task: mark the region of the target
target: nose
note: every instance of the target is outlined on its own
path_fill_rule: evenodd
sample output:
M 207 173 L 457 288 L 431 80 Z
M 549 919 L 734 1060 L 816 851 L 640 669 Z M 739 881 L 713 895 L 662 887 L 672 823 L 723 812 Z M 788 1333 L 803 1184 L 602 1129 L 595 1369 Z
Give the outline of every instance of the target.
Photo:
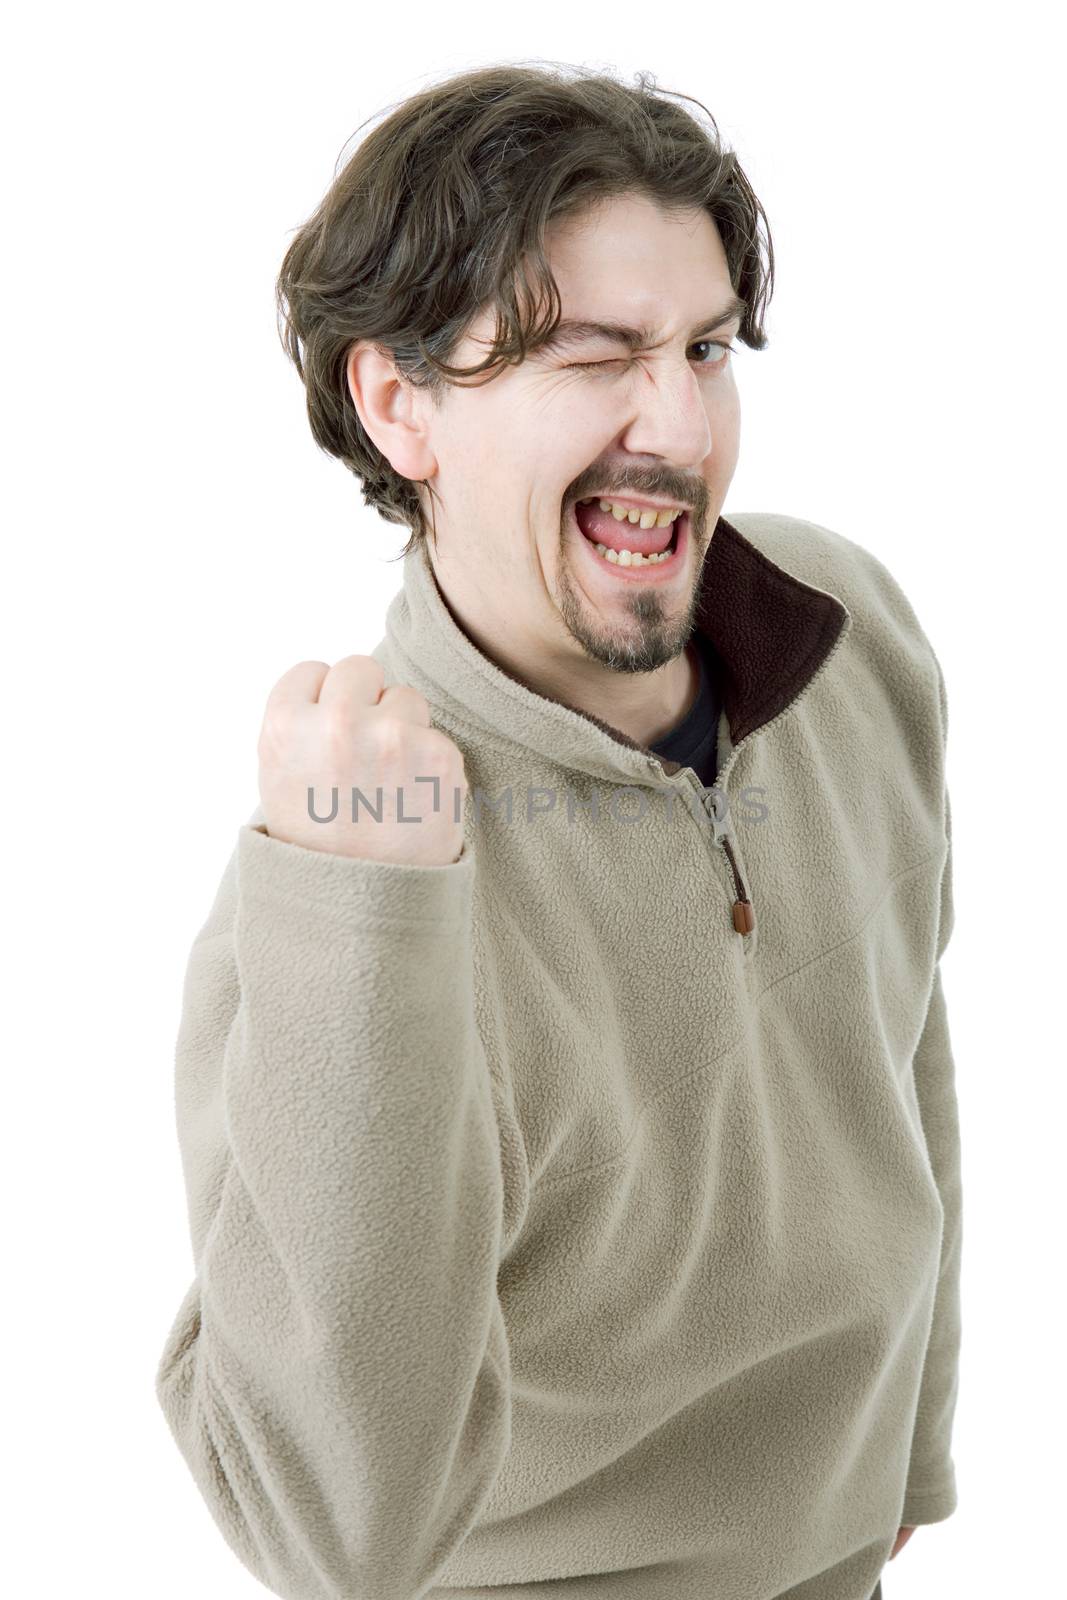
M 622 434 L 622 445 L 628 452 L 653 456 L 685 466 L 699 466 L 713 449 L 714 441 L 707 403 L 699 378 L 688 365 L 665 361 L 654 366 L 638 362 L 635 382 L 632 388 L 631 417 Z

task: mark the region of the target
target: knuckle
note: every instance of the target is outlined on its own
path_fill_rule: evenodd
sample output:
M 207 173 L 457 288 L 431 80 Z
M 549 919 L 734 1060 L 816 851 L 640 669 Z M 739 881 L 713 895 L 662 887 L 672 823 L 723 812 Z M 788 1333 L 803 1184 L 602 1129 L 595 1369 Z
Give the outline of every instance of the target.
M 273 754 L 286 743 L 289 737 L 292 724 L 291 713 L 287 707 L 280 705 L 269 705 L 262 720 L 257 743 L 257 750 L 261 758 Z
M 465 773 L 462 753 L 451 738 L 439 730 L 432 729 L 427 731 L 427 751 L 437 770 L 443 778 L 454 783 L 465 783 Z
M 407 758 L 410 748 L 408 726 L 402 720 L 392 717 L 381 717 L 374 726 L 374 747 L 378 761 L 388 766 L 398 765 Z
M 308 659 L 293 664 L 283 672 L 272 687 L 271 695 L 285 691 L 291 691 L 299 681 L 328 671 L 328 663 Z
M 331 759 L 341 758 L 352 752 L 357 736 L 356 723 L 349 707 L 338 703 L 334 703 L 325 709 L 320 724 L 319 735 L 321 744 Z
M 400 691 L 412 709 L 421 714 L 429 715 L 430 709 L 429 704 L 424 694 L 412 685 L 401 685 Z

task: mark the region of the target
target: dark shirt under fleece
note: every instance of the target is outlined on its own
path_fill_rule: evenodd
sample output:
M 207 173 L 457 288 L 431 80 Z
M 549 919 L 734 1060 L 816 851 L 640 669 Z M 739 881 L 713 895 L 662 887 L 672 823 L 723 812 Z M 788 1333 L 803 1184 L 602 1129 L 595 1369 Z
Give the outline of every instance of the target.
M 650 747 L 656 754 L 692 767 L 705 788 L 712 787 L 717 773 L 716 748 L 720 708 L 715 655 L 698 635 L 694 639 L 700 658 L 700 687 L 694 704 L 678 724 L 658 742 Z

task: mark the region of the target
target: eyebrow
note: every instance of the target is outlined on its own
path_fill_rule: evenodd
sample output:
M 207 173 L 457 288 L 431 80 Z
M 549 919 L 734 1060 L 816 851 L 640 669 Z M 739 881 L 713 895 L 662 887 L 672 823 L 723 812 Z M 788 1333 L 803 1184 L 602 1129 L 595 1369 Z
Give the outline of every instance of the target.
M 561 350 L 597 340 L 626 345 L 632 351 L 656 347 L 655 330 L 647 327 L 637 327 L 615 321 L 600 321 L 573 319 L 562 319 L 548 338 L 539 344 L 533 354 L 538 354 Z M 709 315 L 696 324 L 689 337 L 691 341 L 703 333 L 714 331 L 732 320 L 742 319 L 747 309 L 747 302 L 734 294 L 722 309 Z

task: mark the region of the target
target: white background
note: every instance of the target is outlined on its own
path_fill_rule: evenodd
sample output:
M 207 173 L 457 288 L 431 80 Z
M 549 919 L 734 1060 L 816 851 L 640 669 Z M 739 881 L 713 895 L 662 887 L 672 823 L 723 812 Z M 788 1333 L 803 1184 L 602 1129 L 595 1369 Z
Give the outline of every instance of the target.
M 255 744 L 267 690 L 293 662 L 369 651 L 381 636 L 404 534 L 364 507 L 355 480 L 311 440 L 300 382 L 274 331 L 273 280 L 288 240 L 325 191 L 360 125 L 428 83 L 474 65 L 539 58 L 655 76 L 708 106 L 768 211 L 778 267 L 765 351 L 736 357 L 743 418 L 741 461 L 724 511 L 777 510 L 823 523 L 874 550 L 904 586 L 941 660 L 949 691 L 956 928 L 944 965 L 964 1137 L 964 1351 L 954 1443 L 961 1507 L 949 1521 L 920 1529 L 885 1573 L 886 1600 L 1045 1594 L 1062 1584 L 1063 1326 L 1053 1306 L 1062 1278 L 1064 876 L 1062 808 L 1064 336 L 1061 75 L 1048 7 L 775 5 L 637 9 L 326 5 L 46 6 L 9 25 L 5 85 L 5 573 L 7 1024 L 5 1270 L 6 1588 L 22 1600 L 103 1592 L 113 1600 L 262 1595 L 213 1527 L 152 1395 L 155 1360 L 193 1272 L 172 1116 L 172 1060 L 186 956 L 256 792 Z

